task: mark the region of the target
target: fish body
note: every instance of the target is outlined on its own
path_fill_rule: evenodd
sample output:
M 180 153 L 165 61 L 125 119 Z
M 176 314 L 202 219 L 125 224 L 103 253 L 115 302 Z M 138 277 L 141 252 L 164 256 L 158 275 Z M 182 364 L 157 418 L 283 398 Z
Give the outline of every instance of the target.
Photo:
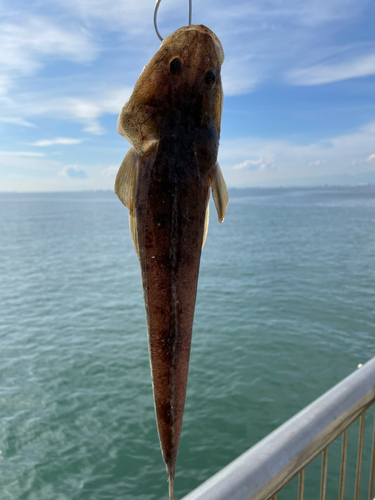
M 131 235 L 140 261 L 147 321 L 150 359 L 156 417 L 161 448 L 170 484 L 170 498 L 173 498 L 173 484 L 185 402 L 192 332 L 200 259 L 208 226 L 209 194 L 212 189 L 219 220 L 223 220 L 228 200 L 226 188 L 217 160 L 223 97 L 220 74 L 220 69 L 224 56 L 221 44 L 214 33 L 204 26 L 188 26 L 178 30 L 164 40 L 159 50 L 145 68 L 137 82 L 132 95 L 120 114 L 117 129 L 132 145 L 121 166 L 116 179 L 115 190 L 120 199 L 129 209 Z

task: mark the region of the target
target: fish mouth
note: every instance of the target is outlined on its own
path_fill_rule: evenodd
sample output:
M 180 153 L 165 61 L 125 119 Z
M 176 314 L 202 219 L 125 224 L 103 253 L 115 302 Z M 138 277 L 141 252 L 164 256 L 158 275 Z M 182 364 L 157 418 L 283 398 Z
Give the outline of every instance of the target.
M 209 35 L 212 39 L 214 44 L 215 50 L 219 60 L 220 65 L 222 65 L 224 61 L 225 56 L 224 55 L 224 51 L 221 43 L 219 39 L 215 33 L 204 25 L 190 25 L 182 27 L 175 31 L 172 35 L 175 35 L 183 31 L 197 31 Z M 165 40 L 167 40 L 168 36 Z

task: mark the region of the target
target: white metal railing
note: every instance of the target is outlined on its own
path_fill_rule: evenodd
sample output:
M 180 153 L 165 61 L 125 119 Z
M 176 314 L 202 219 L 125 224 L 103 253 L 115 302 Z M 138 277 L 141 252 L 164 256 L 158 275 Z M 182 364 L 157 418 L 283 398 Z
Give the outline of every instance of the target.
M 322 469 L 320 483 L 320 500 L 326 500 L 326 494 L 328 457 L 328 446 L 342 434 L 341 464 L 338 499 L 343 500 L 347 465 L 348 429 L 358 418 L 359 430 L 354 500 L 359 500 L 360 492 L 365 430 L 365 413 L 375 401 L 375 356 L 359 369 L 346 378 L 255 445 L 192 492 L 185 496 L 183 500 L 276 500 L 278 492 L 288 484 L 294 477 L 299 476 L 298 493 L 298 500 L 303 500 L 305 483 L 305 467 L 322 453 Z M 370 462 L 369 484 L 367 498 L 373 500 L 375 456 L 375 422 L 374 424 Z

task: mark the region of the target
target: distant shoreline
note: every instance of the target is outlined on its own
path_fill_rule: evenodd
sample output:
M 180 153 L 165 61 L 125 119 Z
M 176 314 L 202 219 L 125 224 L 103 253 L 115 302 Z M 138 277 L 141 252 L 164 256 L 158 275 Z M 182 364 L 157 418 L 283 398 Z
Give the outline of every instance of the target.
M 236 196 L 238 192 L 257 190 L 291 190 L 296 189 L 300 190 L 327 189 L 367 188 L 374 188 L 375 184 L 370 183 L 347 184 L 326 184 L 308 185 L 274 186 L 257 186 L 235 187 L 228 187 L 228 191 Z M 85 190 L 78 190 L 34 191 L 0 191 L 0 195 L 19 194 L 97 194 L 101 193 L 106 194 L 113 194 L 115 197 L 114 191 L 110 189 L 105 190 L 103 189 L 87 189 Z

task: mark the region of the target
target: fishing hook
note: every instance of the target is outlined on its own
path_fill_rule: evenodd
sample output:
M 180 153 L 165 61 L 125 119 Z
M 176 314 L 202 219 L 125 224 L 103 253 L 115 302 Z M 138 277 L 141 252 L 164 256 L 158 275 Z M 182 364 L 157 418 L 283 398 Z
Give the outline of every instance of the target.
M 161 0 L 156 0 L 156 4 L 154 12 L 154 27 L 157 35 L 160 40 L 163 41 L 163 40 L 162 36 L 161 36 L 157 26 L 157 14 Z M 190 26 L 192 23 L 192 0 L 189 0 L 189 10 L 188 25 Z

